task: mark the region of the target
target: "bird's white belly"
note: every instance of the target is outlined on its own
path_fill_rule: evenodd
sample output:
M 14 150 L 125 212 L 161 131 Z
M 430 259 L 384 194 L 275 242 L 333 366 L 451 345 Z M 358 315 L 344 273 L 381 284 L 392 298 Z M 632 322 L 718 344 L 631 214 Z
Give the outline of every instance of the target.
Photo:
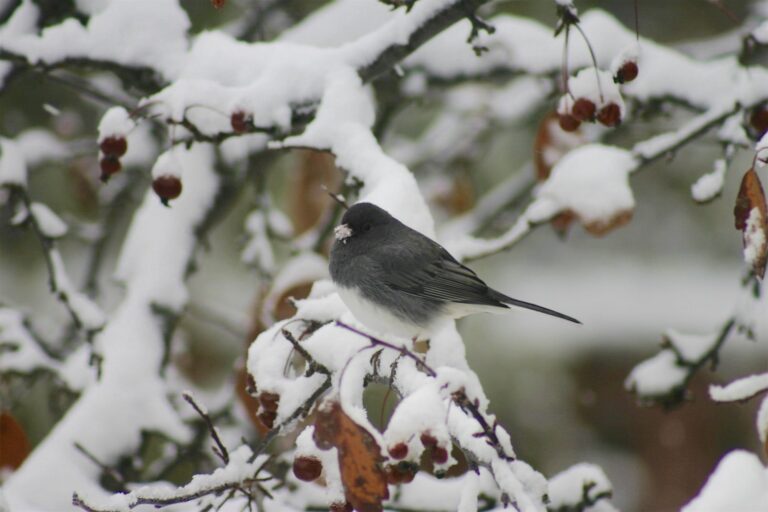
M 418 326 L 402 320 L 377 304 L 365 298 L 354 288 L 341 287 L 337 285 L 339 295 L 354 317 L 368 328 L 379 334 L 388 334 L 408 338 L 419 337 L 427 331 L 427 326 Z

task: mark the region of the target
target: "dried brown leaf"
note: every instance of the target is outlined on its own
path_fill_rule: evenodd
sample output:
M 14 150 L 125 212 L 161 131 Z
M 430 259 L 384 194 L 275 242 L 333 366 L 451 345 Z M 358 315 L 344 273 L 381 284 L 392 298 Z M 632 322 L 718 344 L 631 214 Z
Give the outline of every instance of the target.
M 371 434 L 345 414 L 339 402 L 327 403 L 319 410 L 316 417 L 314 438 L 319 448 L 337 447 L 340 473 L 347 501 L 359 512 L 379 512 L 383 510 L 382 502 L 388 498 L 387 477 L 382 465 L 384 461 L 380 448 Z
M 768 258 L 768 209 L 764 192 L 759 177 L 752 167 L 744 174 L 734 208 L 735 227 L 742 232 L 742 239 L 746 261 L 751 264 L 754 272 L 761 279 L 764 275 Z
M 28 439 L 22 427 L 10 413 L 3 411 L 0 415 L 0 468 L 8 468 L 15 469 L 19 467 L 28 455 L 30 450 Z
M 619 212 L 607 221 L 597 221 L 583 224 L 586 231 L 595 236 L 603 236 L 609 232 L 626 224 L 632 219 L 633 214 L 633 210 L 625 210 L 620 212 Z

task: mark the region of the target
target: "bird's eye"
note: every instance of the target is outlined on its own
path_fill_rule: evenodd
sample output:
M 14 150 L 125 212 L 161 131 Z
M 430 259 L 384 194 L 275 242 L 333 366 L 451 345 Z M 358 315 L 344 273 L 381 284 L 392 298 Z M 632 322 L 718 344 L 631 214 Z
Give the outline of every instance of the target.
M 363 225 L 363 231 L 366 232 L 370 231 L 372 227 L 373 226 L 369 223 L 367 223 Z

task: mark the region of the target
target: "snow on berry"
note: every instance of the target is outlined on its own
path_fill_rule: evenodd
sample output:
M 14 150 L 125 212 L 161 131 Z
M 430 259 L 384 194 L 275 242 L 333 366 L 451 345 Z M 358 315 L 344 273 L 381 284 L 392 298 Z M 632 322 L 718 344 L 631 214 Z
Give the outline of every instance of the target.
M 100 144 L 109 139 L 114 139 L 123 138 L 125 141 L 125 136 L 132 131 L 136 124 L 126 109 L 119 106 L 108 109 L 102 117 L 98 127 L 98 131 Z M 106 154 L 113 154 L 117 156 L 123 156 L 115 152 L 106 152 L 102 146 L 102 150 Z

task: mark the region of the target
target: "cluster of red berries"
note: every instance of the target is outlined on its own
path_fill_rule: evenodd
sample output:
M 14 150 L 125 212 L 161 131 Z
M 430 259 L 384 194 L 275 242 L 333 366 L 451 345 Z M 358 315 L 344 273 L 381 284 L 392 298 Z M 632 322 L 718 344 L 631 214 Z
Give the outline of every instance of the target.
M 120 159 L 127 151 L 127 140 L 122 136 L 110 136 L 101 140 L 99 145 L 102 155 L 100 162 L 101 175 L 100 178 L 102 182 L 107 182 L 111 176 L 115 174 L 121 170 L 122 166 Z
M 399 442 L 389 447 L 388 452 L 391 458 L 400 462 L 388 466 L 386 469 L 389 484 L 404 483 L 408 483 L 413 480 L 419 468 L 418 464 L 403 460 L 408 456 L 409 450 L 407 444 L 403 442 Z M 432 464 L 439 465 L 446 464 L 449 458 L 449 453 L 447 448 L 439 445 L 437 439 L 428 432 L 423 432 L 420 437 L 421 442 L 425 449 L 424 454 L 431 460 Z M 439 476 L 436 471 L 435 476 Z
M 122 164 L 120 159 L 127 151 L 127 141 L 123 135 L 113 135 L 104 138 L 100 141 L 99 146 L 102 156 L 100 160 L 100 165 L 101 173 L 100 177 L 101 181 L 106 183 L 111 177 L 122 169 Z M 175 199 L 180 196 L 182 189 L 182 184 L 180 179 L 176 176 L 169 174 L 164 174 L 154 179 L 152 185 L 154 191 L 158 196 L 164 205 L 168 206 L 168 201 Z
M 276 418 L 279 401 L 279 394 L 263 391 L 256 398 L 259 405 L 259 411 L 257 415 L 259 420 L 266 428 L 270 429 L 274 426 L 274 422 Z
M 596 105 L 592 100 L 585 98 L 577 98 L 571 107 L 570 112 L 558 113 L 558 121 L 561 128 L 565 131 L 572 132 L 578 129 L 582 122 L 598 122 L 608 127 L 613 127 L 618 125 L 621 121 L 621 109 L 616 103 L 610 102 L 603 106 L 598 111 Z
M 587 98 L 581 97 L 576 99 L 570 107 L 570 111 L 562 112 L 558 113 L 558 119 L 560 127 L 567 132 L 572 132 L 578 129 L 582 122 L 598 122 L 608 127 L 615 127 L 621 123 L 621 110 L 618 104 L 614 102 L 609 102 L 602 106 L 599 110 L 593 101 Z M 639 69 L 637 63 L 631 59 L 623 63 L 617 71 L 614 77 L 615 82 L 621 84 L 634 80 L 638 75 Z

